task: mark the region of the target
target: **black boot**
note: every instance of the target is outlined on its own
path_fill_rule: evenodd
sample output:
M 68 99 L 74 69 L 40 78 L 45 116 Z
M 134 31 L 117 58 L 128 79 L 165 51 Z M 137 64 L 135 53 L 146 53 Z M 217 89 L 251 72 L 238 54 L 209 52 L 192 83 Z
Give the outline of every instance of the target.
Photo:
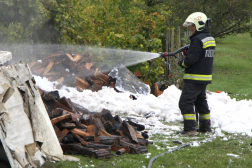
M 211 127 L 211 123 L 210 119 L 206 120 L 199 120 L 199 129 L 196 131 L 201 132 L 205 132 L 203 133 L 208 132 L 212 132 Z
M 176 132 L 181 134 L 184 135 L 189 136 L 193 136 L 197 135 L 197 132 L 195 126 L 196 128 L 196 124 L 195 120 L 184 120 L 184 130 L 182 131 Z

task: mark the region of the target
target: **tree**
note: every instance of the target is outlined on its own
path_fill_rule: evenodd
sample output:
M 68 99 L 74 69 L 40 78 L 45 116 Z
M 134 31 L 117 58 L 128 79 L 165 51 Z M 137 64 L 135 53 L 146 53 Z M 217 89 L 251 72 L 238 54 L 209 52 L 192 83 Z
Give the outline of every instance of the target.
M 44 7 L 49 12 L 50 18 L 47 22 L 51 29 L 49 32 L 55 32 L 58 42 L 62 44 L 73 44 L 93 46 L 122 49 L 128 49 L 140 51 L 157 52 L 162 46 L 162 41 L 165 37 L 165 33 L 166 27 L 164 23 L 164 17 L 157 12 L 148 12 L 135 5 L 135 1 L 131 0 L 127 1 L 123 0 L 87 0 L 83 1 L 77 0 L 43 0 Z M 152 78 L 156 80 L 163 71 L 162 61 L 156 61 L 156 62 L 148 76 L 148 82 Z M 150 62 L 145 62 L 132 67 L 131 68 L 132 70 L 139 69 L 144 77 L 150 66 Z M 98 58 L 105 61 L 110 60 L 107 55 Z M 41 40 L 43 37 L 43 29 L 39 29 L 39 36 Z
M 210 0 L 212 1 L 204 0 L 189 0 L 185 1 L 175 0 L 171 0 L 170 6 L 170 10 L 172 11 L 172 15 L 168 19 L 168 25 L 173 26 L 182 25 L 184 21 L 188 16 L 190 14 L 194 12 L 202 12 L 206 14 L 209 19 L 210 17 L 212 21 L 210 30 L 212 35 L 215 37 L 220 37 L 222 38 L 229 35 L 240 33 L 250 32 L 252 28 L 252 24 L 251 20 L 252 14 L 252 9 L 251 0 Z
M 0 42 L 9 43 L 39 43 L 38 30 L 46 23 L 49 18 L 49 13 L 44 7 L 42 3 L 42 1 L 36 0 L 0 0 Z

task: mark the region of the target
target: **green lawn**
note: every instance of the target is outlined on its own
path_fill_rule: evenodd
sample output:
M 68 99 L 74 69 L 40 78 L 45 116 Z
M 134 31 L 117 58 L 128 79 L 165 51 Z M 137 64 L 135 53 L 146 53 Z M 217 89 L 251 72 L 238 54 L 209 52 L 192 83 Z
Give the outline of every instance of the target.
M 213 139 L 209 142 L 202 143 L 198 146 L 188 146 L 180 149 L 171 153 L 168 153 L 155 159 L 151 167 L 154 168 L 161 168 L 165 167 L 174 168 L 179 168 L 177 167 L 186 168 L 190 167 L 194 168 L 247 168 L 251 167 L 252 163 L 251 155 L 252 153 L 252 148 L 250 144 L 252 142 L 251 137 L 239 135 L 229 134 L 225 134 L 224 137 L 218 137 Z M 118 157 L 112 155 L 111 159 L 98 160 L 84 156 L 75 156 L 81 159 L 81 163 L 75 162 L 67 162 L 69 161 L 54 163 L 47 162 L 41 167 L 46 168 L 83 168 L 87 167 L 110 168 L 147 168 L 151 158 L 160 154 L 168 151 L 169 147 L 173 147 L 180 146 L 180 144 L 175 143 L 171 140 L 180 140 L 184 142 L 201 141 L 205 139 L 209 139 L 213 134 L 200 134 L 196 137 L 185 137 L 174 134 L 172 136 L 162 135 L 156 135 L 150 138 L 154 141 L 154 145 L 148 145 L 149 154 L 139 154 L 135 155 L 131 154 L 124 154 Z
M 251 48 L 252 44 L 252 39 L 248 33 L 246 34 L 241 34 L 234 36 L 228 37 L 224 39 L 216 39 L 217 43 L 215 55 L 214 60 L 213 75 L 213 79 L 212 84 L 208 85 L 207 89 L 211 91 L 224 91 L 230 93 L 231 98 L 237 98 L 237 100 L 244 99 L 252 99 L 252 88 L 251 90 L 252 82 L 252 74 L 251 76 L 252 68 L 252 52 Z

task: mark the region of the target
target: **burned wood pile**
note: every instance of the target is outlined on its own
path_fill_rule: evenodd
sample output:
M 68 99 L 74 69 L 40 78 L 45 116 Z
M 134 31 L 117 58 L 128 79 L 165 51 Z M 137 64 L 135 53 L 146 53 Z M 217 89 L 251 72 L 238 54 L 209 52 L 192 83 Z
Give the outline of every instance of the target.
M 144 132 L 145 126 L 131 121 L 132 120 L 123 120 L 117 115 L 113 117 L 109 110 L 104 109 L 100 112 L 91 112 L 79 105 L 71 102 L 71 100 L 64 97 L 60 98 L 58 92 L 59 91 L 47 92 L 39 89 L 43 101 L 60 144 L 65 155 L 66 154 L 77 154 L 86 155 L 97 159 L 110 158 L 114 151 L 118 155 L 125 153 L 135 154 L 144 153 L 148 151 L 146 147 L 149 143 L 148 139 L 148 135 L 145 130 Z
M 56 81 L 60 84 L 55 87 L 58 89 L 63 85 L 71 87 L 76 87 L 80 91 L 87 89 L 94 91 L 100 91 L 104 85 L 110 87 L 115 88 L 116 79 L 109 76 L 111 69 L 105 64 L 96 65 L 96 63 L 91 61 L 90 57 L 88 52 L 81 54 L 72 54 L 61 52 L 58 53 L 53 53 L 39 61 L 33 61 L 28 64 L 31 71 L 33 75 L 37 75 L 39 76 L 48 78 L 49 81 Z M 163 93 L 159 90 L 157 85 L 153 85 L 150 92 L 156 96 L 158 96 Z M 139 80 L 142 76 L 141 73 L 137 71 L 133 73 Z
M 27 64 L 31 70 L 32 74 L 48 78 L 49 81 L 56 81 L 60 84 L 72 87 L 77 87 L 81 91 L 85 89 L 89 89 L 93 91 L 98 91 L 104 86 L 109 86 L 113 87 L 114 82 L 109 81 L 109 75 L 108 77 L 109 70 L 107 65 L 101 65 L 100 64 L 98 68 L 93 61 L 92 63 L 90 59 L 88 53 L 82 54 L 76 54 L 73 56 L 68 53 L 59 52 L 61 53 L 54 53 L 48 56 L 49 57 L 45 57 L 40 61 L 33 61 Z

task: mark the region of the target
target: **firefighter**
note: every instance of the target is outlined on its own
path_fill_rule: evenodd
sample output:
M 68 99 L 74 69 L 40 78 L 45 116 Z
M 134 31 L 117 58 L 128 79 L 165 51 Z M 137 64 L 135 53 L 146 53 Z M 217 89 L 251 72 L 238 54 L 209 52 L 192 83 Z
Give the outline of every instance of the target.
M 210 116 L 210 111 L 207 103 L 206 96 L 206 86 L 211 83 L 212 79 L 213 58 L 216 45 L 215 40 L 211 35 L 208 30 L 210 25 L 210 21 L 204 13 L 200 12 L 195 12 L 188 16 L 188 17 L 182 25 L 189 28 L 192 34 L 190 37 L 190 45 L 186 53 L 186 57 L 178 62 L 179 66 L 185 68 L 183 80 L 184 84 L 180 98 L 179 103 L 179 107 L 183 116 L 184 122 L 184 130 L 179 132 L 180 133 L 185 135 L 192 136 L 197 135 L 197 131 L 204 132 L 211 131 Z M 198 110 L 199 116 L 199 128 L 200 129 L 196 130 L 196 118 L 194 106 Z

